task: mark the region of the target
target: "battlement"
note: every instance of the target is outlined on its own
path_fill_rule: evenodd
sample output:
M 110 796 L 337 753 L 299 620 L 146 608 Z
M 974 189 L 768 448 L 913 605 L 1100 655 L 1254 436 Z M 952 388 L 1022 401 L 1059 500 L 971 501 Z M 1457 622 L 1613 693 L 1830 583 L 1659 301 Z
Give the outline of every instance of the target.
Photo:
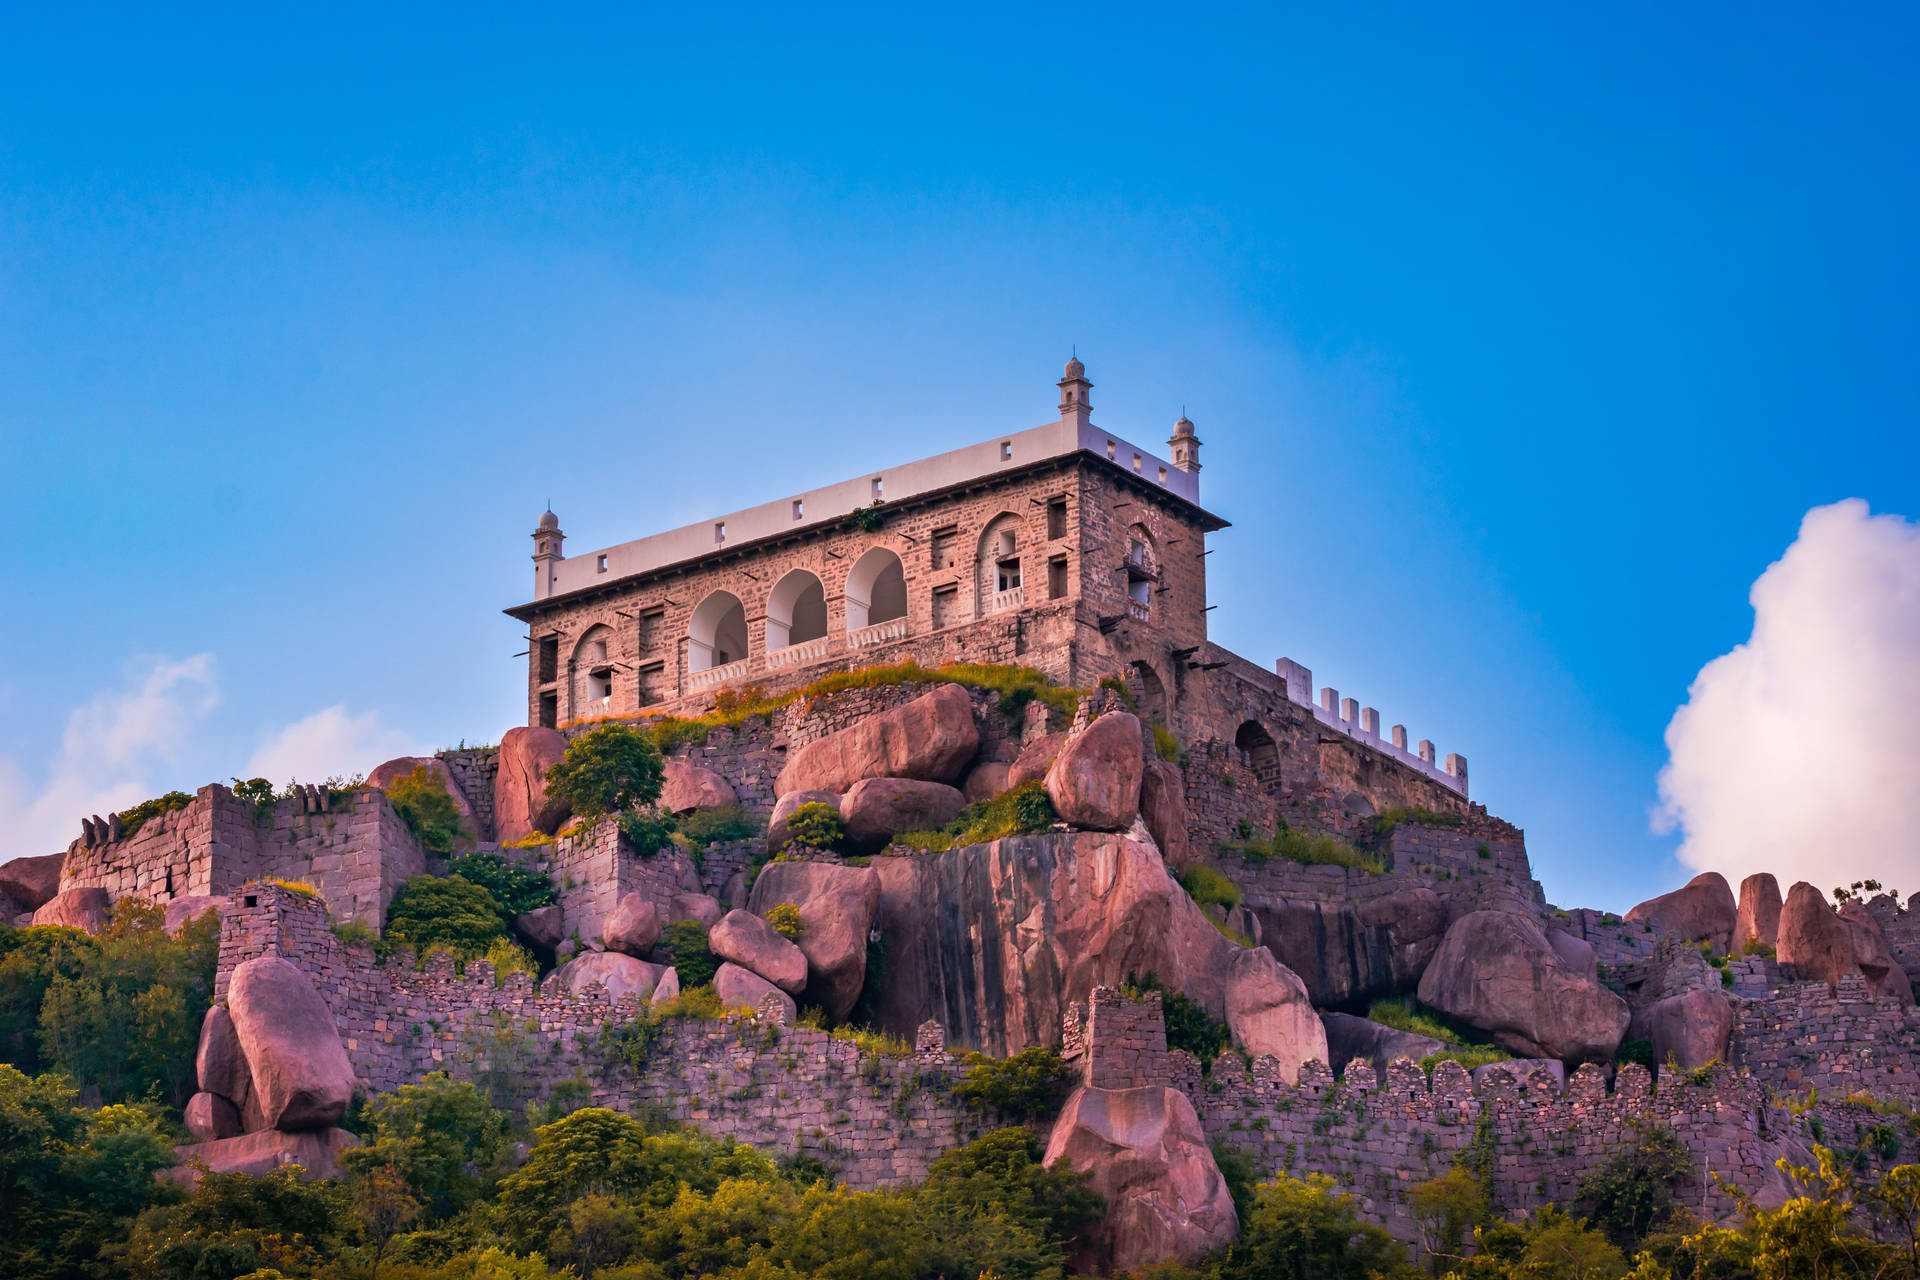
M 1421 739 L 1413 751 L 1408 748 L 1409 735 L 1405 725 L 1393 725 L 1388 736 L 1382 736 L 1380 711 L 1372 707 L 1362 707 L 1354 697 L 1342 698 L 1336 688 L 1321 687 L 1317 702 L 1312 693 L 1312 671 L 1288 658 L 1281 658 L 1275 668 L 1285 685 L 1287 696 L 1292 702 L 1309 709 L 1320 724 L 1335 730 L 1410 767 L 1464 797 L 1468 796 L 1468 769 L 1465 755 L 1448 753 L 1443 766 L 1437 763 L 1437 751 L 1431 740 Z

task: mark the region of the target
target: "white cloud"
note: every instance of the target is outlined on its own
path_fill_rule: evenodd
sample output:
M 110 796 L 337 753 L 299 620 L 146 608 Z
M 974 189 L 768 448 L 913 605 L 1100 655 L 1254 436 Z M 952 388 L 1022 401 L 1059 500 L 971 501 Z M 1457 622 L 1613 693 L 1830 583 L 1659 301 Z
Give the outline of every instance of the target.
M 123 687 L 102 692 L 70 714 L 58 751 L 37 787 L 17 760 L 0 758 L 0 832 L 5 832 L 0 859 L 62 850 L 79 833 L 80 818 L 126 808 L 155 794 L 150 778 L 155 766 L 177 762 L 191 733 L 219 701 L 213 656 L 203 653 L 181 660 L 143 658 L 129 665 Z
M 377 711 L 351 716 L 343 705 L 333 705 L 285 727 L 261 745 L 248 762 L 243 777 L 264 777 L 278 786 L 294 780 L 316 782 L 335 776 L 349 777 L 367 772 L 387 759 L 417 753 L 405 734 L 380 724 Z
M 1703 667 L 1665 732 L 1670 758 L 1660 775 L 1656 830 L 1683 830 L 1679 859 L 1696 869 L 1721 871 L 1736 885 L 1745 874 L 1771 870 L 1785 887 L 1805 879 L 1824 889 L 1871 877 L 1907 893 L 1920 888 L 1920 615 L 1920 526 L 1893 515 L 1871 516 L 1865 501 L 1854 499 L 1808 511 L 1795 542 L 1755 583 L 1750 596 L 1755 615 L 1751 639 Z

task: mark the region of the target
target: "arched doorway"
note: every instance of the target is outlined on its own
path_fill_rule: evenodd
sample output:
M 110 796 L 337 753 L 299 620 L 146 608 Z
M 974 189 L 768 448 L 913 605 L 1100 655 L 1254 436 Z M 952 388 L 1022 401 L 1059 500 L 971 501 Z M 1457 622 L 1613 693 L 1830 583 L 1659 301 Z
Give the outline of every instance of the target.
M 1278 780 L 1280 772 L 1279 752 L 1275 741 L 1264 727 L 1256 721 L 1250 720 L 1240 724 L 1235 737 L 1235 745 L 1240 751 L 1246 764 L 1251 767 L 1262 784 L 1270 784 Z
M 806 570 L 793 570 L 782 577 L 769 595 L 766 617 L 766 649 L 771 652 L 825 636 L 827 631 L 824 589 L 818 577 Z
M 906 616 L 907 603 L 903 567 L 899 556 L 885 547 L 873 547 L 862 555 L 852 568 L 846 584 L 846 629 L 851 632 Z
M 743 605 L 738 598 L 726 591 L 715 591 L 704 598 L 694 612 L 689 626 L 688 671 L 697 672 L 743 660 L 748 654 L 747 629 Z
M 1139 707 L 1141 715 L 1147 720 L 1171 727 L 1170 708 L 1164 684 L 1152 666 L 1145 661 L 1137 660 L 1130 664 L 1127 683 Z
M 572 701 L 571 714 L 576 717 L 609 713 L 612 708 L 613 682 L 613 667 L 611 653 L 612 629 L 605 625 L 595 625 L 584 633 L 573 652 L 571 666 Z

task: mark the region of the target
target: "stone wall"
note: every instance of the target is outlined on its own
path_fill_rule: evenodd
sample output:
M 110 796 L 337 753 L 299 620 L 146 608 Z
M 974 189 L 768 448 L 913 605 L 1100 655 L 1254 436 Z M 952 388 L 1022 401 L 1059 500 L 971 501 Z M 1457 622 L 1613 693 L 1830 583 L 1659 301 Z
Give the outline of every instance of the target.
M 128 895 L 162 903 L 176 897 L 229 894 L 246 882 L 271 877 L 312 883 L 339 920 L 358 920 L 377 928 L 383 923 L 386 905 L 408 876 L 425 871 L 425 861 L 416 841 L 381 792 L 369 788 L 332 794 L 324 811 L 310 811 L 312 804 L 300 797 L 282 799 L 262 808 L 236 798 L 224 785 L 204 786 L 187 807 L 149 820 L 131 837 L 90 847 L 78 843 L 69 850 L 62 871 L 60 889 L 100 887 L 117 898 Z
M 1780 1095 L 1803 1095 L 1815 1087 L 1823 1098 L 1842 1099 L 1855 1091 L 1920 1108 L 1920 1011 L 1891 998 L 1876 999 L 1868 993 L 1864 979 L 1855 974 L 1830 988 L 1825 983 L 1783 984 L 1762 999 L 1736 999 L 1732 1060 Z
M 494 786 L 499 764 L 497 746 L 444 750 L 436 753 L 436 759 L 446 768 L 449 778 L 465 797 L 480 829 L 474 834 L 482 842 L 495 839 Z

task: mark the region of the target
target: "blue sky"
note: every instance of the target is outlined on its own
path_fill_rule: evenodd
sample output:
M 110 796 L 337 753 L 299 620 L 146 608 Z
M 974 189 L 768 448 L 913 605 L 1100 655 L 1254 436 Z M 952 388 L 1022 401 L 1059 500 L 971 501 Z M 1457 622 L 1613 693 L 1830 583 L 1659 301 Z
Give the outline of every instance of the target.
M 1874 511 L 1916 516 L 1915 26 L 1909 10 L 1619 6 L 1438 15 L 1431 8 L 1057 11 L 774 8 L 543 16 L 471 6 L 417 15 L 206 13 L 194 21 L 95 11 L 57 27 L 14 14 L 0 56 L 0 471 L 18 548 L 0 600 L 0 807 L 42 816 L 96 795 L 192 786 L 241 771 L 289 727 L 332 708 L 357 750 L 495 739 L 523 708 L 519 630 L 497 610 L 528 595 L 530 527 L 549 497 L 582 550 L 1048 419 L 1070 343 L 1090 367 L 1097 422 L 1144 440 L 1162 439 L 1184 404 L 1205 443 L 1205 501 L 1232 521 L 1211 562 L 1215 639 L 1264 664 L 1283 655 L 1471 762 L 1475 796 L 1527 829 L 1537 871 L 1555 901 L 1622 908 L 1689 875 L 1648 823 L 1667 725 L 1701 667 L 1749 637 L 1749 589 L 1815 506 L 1858 496 Z

